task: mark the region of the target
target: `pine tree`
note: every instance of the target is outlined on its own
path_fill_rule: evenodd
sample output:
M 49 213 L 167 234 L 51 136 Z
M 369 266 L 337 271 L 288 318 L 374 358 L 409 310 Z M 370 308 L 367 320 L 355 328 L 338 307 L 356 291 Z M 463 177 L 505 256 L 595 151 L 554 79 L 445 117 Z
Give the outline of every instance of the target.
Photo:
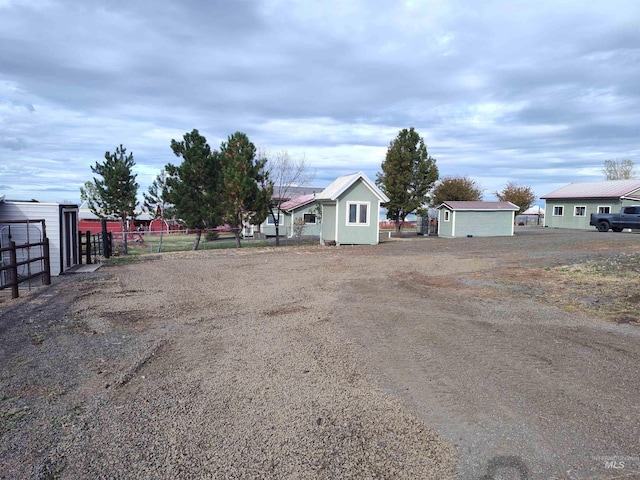
M 390 144 L 384 161 L 381 167 L 383 172 L 377 174 L 376 183 L 390 200 L 384 205 L 387 209 L 387 217 L 396 223 L 396 234 L 400 236 L 404 220 L 408 214 L 414 212 L 428 202 L 428 193 L 434 183 L 438 178 L 438 170 L 436 164 L 436 160 L 429 155 L 423 140 L 412 126 L 409 130 L 405 129 L 401 130 L 396 138 Z
M 128 231 L 127 223 L 129 218 L 133 221 L 136 204 L 137 191 L 139 187 L 135 180 L 137 175 L 133 174 L 132 170 L 135 165 L 132 152 L 126 156 L 126 149 L 121 144 L 112 155 L 108 150 L 105 154 L 105 161 L 101 163 L 97 162 L 90 170 L 95 174 L 100 175 L 102 179 L 95 178 L 81 189 L 81 198 L 87 201 L 89 209 L 100 218 L 118 217 L 123 225 L 123 253 L 128 254 L 127 236 L 126 231 Z
M 246 134 L 237 132 L 228 137 L 227 141 L 221 144 L 219 156 L 221 165 L 220 204 L 223 219 L 231 228 L 234 234 L 237 248 L 241 247 L 240 239 L 242 230 L 245 223 L 258 224 L 263 222 L 268 214 L 268 208 L 269 192 L 258 186 L 265 183 L 265 159 L 256 159 L 256 147 L 249 140 Z
M 187 228 L 196 229 L 196 236 L 193 246 L 193 250 L 198 250 L 203 229 L 214 228 L 221 223 L 218 208 L 218 189 L 220 177 L 219 163 L 217 152 L 212 152 L 204 136 L 200 135 L 197 129 L 183 135 L 183 141 L 171 140 L 171 147 L 175 155 L 184 159 L 180 165 L 167 164 L 165 168 L 169 176 L 167 180 L 167 201 L 174 205 L 176 214 L 185 224 Z

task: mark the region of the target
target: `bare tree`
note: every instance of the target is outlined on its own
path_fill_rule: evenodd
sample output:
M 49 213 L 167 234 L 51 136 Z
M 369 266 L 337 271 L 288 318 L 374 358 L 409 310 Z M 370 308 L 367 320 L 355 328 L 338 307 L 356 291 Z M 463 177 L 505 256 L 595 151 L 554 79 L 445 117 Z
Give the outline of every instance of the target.
M 169 187 L 167 181 L 168 176 L 166 170 L 163 169 L 157 176 L 149 187 L 147 193 L 143 193 L 145 210 L 153 216 L 154 220 L 159 219 L 163 224 L 160 230 L 159 241 L 157 251 L 160 254 L 162 247 L 165 219 L 167 215 L 167 211 L 173 211 L 172 205 L 168 202 L 169 192 Z
M 294 220 L 292 230 L 293 228 L 293 236 L 296 242 L 298 245 L 303 235 L 306 225 L 304 218 L 300 217 L 299 217 Z
M 629 159 L 622 159 L 618 160 L 605 160 L 603 167 L 603 171 L 606 180 L 611 180 L 632 179 L 637 177 L 635 170 L 635 166 L 633 161 Z
M 265 168 L 267 174 L 262 187 L 268 191 L 270 199 L 268 205 L 269 214 L 274 223 L 276 235 L 276 246 L 279 246 L 280 215 L 282 211 L 282 204 L 291 199 L 295 192 L 295 187 L 307 186 L 312 182 L 315 177 L 315 172 L 310 171 L 304 156 L 294 159 L 289 154 L 287 151 L 283 150 L 270 157 L 265 153 L 260 151 L 259 156 L 266 158 L 267 162 Z

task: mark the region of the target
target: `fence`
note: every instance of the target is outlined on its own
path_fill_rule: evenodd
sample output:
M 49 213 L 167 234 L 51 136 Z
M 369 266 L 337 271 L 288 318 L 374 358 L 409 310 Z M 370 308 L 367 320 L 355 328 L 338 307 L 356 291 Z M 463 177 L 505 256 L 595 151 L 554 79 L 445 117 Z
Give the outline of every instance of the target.
M 42 242 L 29 243 L 18 245 L 13 241 L 10 241 L 8 247 L 0 248 L 0 276 L 4 281 L 0 282 L 0 290 L 8 288 L 12 288 L 12 298 L 17 298 L 19 295 L 19 284 L 40 276 L 42 276 L 42 285 L 50 285 L 51 281 L 49 249 L 49 239 L 45 237 Z M 31 257 L 29 252 L 34 248 L 41 247 L 41 256 Z M 31 264 L 40 262 L 42 269 L 32 274 Z M 18 251 L 23 251 L 27 251 L 26 260 L 18 260 Z M 18 267 L 27 266 L 27 275 L 19 275 Z M 5 261 L 5 253 L 8 253 L 8 261 Z
M 79 240 L 78 245 L 79 251 L 80 263 L 83 263 L 83 258 L 86 259 L 84 263 L 89 264 L 96 263 L 98 255 L 109 259 L 112 255 L 113 236 L 112 232 L 92 234 L 89 230 L 85 232 L 79 232 Z

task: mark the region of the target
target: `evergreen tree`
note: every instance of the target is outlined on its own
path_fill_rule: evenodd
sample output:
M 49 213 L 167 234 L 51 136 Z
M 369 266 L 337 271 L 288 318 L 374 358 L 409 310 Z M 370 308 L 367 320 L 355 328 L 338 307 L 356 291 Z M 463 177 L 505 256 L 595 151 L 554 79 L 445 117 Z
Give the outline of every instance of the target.
M 438 182 L 431 192 L 431 197 L 432 205 L 437 206 L 446 201 L 481 201 L 483 196 L 483 191 L 477 183 L 477 182 L 467 177 L 445 177 Z
M 182 141 L 171 140 L 171 147 L 175 155 L 183 160 L 180 165 L 167 164 L 165 168 L 168 174 L 167 183 L 167 201 L 174 205 L 176 214 L 185 224 L 187 228 L 196 229 L 196 236 L 193 246 L 193 250 L 197 250 L 200 242 L 202 230 L 209 228 L 214 228 L 220 224 L 220 218 L 217 206 L 218 182 L 220 178 L 219 165 L 217 152 L 212 152 L 204 136 L 200 135 L 197 129 L 184 135 Z
M 268 212 L 269 190 L 261 189 L 260 185 L 264 185 L 266 178 L 265 165 L 266 159 L 256 159 L 256 148 L 249 140 L 246 134 L 237 132 L 228 137 L 227 141 L 221 144 L 219 156 L 221 168 L 220 197 L 220 205 L 223 219 L 231 228 L 235 236 L 237 249 L 241 246 L 240 240 L 242 229 L 245 223 L 260 224 L 266 219 Z
M 101 163 L 97 162 L 90 170 L 95 174 L 100 175 L 102 179 L 93 178 L 93 182 L 87 182 L 85 188 L 81 188 L 81 198 L 87 201 L 88 208 L 100 218 L 116 217 L 123 223 L 123 253 L 128 254 L 127 236 L 128 226 L 128 219 L 133 220 L 136 203 L 137 191 L 139 187 L 135 180 L 137 175 L 133 174 L 132 170 L 135 164 L 132 153 L 126 156 L 126 149 L 121 144 L 112 155 L 108 150 L 105 154 L 105 161 Z
M 415 211 L 428 203 L 428 193 L 434 183 L 438 178 L 438 170 L 436 164 L 436 160 L 429 155 L 423 140 L 412 126 L 409 130 L 405 129 L 401 130 L 396 138 L 390 142 L 385 159 L 381 167 L 383 172 L 377 174 L 376 183 L 390 200 L 384 205 L 387 209 L 387 217 L 396 223 L 396 234 L 400 236 L 403 223 L 407 215 Z

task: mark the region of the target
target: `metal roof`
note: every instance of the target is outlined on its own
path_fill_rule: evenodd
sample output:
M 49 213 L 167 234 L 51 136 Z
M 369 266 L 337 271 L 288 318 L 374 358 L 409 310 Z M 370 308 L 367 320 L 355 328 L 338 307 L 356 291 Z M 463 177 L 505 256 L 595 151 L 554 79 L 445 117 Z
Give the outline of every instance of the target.
M 519 207 L 510 202 L 494 202 L 472 201 L 446 201 L 437 207 L 438 209 L 446 207 L 452 210 L 486 211 L 518 211 Z
M 350 187 L 359 179 L 362 179 L 363 181 L 382 202 L 388 202 L 389 198 L 362 172 L 358 172 L 356 173 L 339 177 L 321 192 L 317 197 L 320 200 L 336 200 Z
M 315 192 L 310 194 L 297 196 L 288 201 L 282 203 L 280 207 L 282 211 L 291 211 L 315 201 L 316 197 Z
M 619 198 L 634 194 L 640 193 L 640 180 L 636 179 L 631 179 L 627 180 L 614 180 L 595 182 L 572 183 L 539 198 L 546 199 L 573 198 Z
M 289 185 L 291 186 L 274 186 L 273 196 L 275 200 L 281 200 L 286 202 L 300 196 L 314 193 L 318 193 L 322 191 L 325 187 L 311 187 L 295 186 Z

